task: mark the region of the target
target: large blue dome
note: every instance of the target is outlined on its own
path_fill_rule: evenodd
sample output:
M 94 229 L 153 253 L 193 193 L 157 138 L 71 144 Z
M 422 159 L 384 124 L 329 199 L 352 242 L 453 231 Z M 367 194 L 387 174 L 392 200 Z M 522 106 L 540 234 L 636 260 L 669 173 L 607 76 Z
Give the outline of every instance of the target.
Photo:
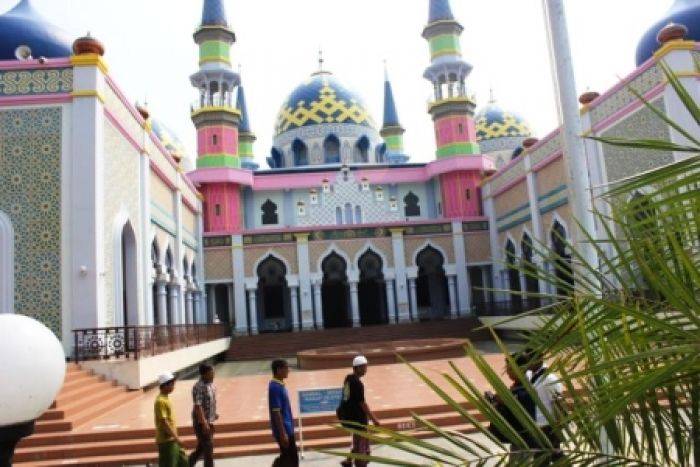
M 657 40 L 657 34 L 663 27 L 672 22 L 685 25 L 689 29 L 688 40 L 700 41 L 700 0 L 676 0 L 664 17 L 652 26 L 645 34 L 642 38 L 637 48 L 636 61 L 638 66 L 642 65 L 648 59 L 661 47 Z
M 25 45 L 31 49 L 33 58 L 42 57 L 52 58 L 67 57 L 71 55 L 71 42 L 65 33 L 45 20 L 33 7 L 30 0 L 23 0 L 9 11 L 0 16 L 0 60 L 16 60 L 15 52 L 18 46 Z
M 366 107 L 359 96 L 342 85 L 329 72 L 320 72 L 315 74 L 307 81 L 296 88 L 290 95 L 283 105 L 278 116 L 275 131 L 276 135 L 302 127 L 314 125 L 347 123 L 374 128 L 374 123 Z

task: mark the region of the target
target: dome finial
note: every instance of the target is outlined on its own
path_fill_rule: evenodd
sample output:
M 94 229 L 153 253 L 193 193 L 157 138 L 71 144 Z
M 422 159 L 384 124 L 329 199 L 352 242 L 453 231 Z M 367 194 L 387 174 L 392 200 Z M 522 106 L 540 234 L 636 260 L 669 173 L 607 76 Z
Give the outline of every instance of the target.
M 494 104 L 496 103 L 495 92 L 494 94 L 494 89 L 491 87 L 489 90 L 489 104 Z
M 325 72 L 324 71 L 323 67 L 324 63 L 323 51 L 322 47 L 319 47 L 318 57 L 319 68 L 318 72 L 321 73 Z

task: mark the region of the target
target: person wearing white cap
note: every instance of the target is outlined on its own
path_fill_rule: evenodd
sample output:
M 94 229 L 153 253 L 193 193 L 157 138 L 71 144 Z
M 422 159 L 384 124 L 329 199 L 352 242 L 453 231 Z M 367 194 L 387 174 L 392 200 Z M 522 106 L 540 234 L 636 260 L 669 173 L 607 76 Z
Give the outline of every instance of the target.
M 159 458 L 159 467 L 184 467 L 188 465 L 187 458 L 177 433 L 177 428 L 175 422 L 175 417 L 169 395 L 174 390 L 176 377 L 171 373 L 163 373 L 158 378 L 158 382 L 160 390 L 154 404 L 154 417 L 156 432 L 156 442 L 158 446 Z
M 337 412 L 338 417 L 341 422 L 351 422 L 345 426 L 355 429 L 363 429 L 353 424 L 358 424 L 366 427 L 371 419 L 376 426 L 380 425 L 379 421 L 374 415 L 366 402 L 364 390 L 364 385 L 361 380 L 367 373 L 368 365 L 368 361 L 366 357 L 359 355 L 354 358 L 352 364 L 353 368 L 353 372 L 346 376 L 343 387 L 343 398 Z M 356 434 L 352 436 L 352 453 L 364 455 L 370 455 L 370 445 L 368 439 Z M 360 467 L 366 466 L 369 462 L 365 461 L 355 460 L 355 466 Z M 347 467 L 352 466 L 353 462 L 350 458 L 340 464 Z

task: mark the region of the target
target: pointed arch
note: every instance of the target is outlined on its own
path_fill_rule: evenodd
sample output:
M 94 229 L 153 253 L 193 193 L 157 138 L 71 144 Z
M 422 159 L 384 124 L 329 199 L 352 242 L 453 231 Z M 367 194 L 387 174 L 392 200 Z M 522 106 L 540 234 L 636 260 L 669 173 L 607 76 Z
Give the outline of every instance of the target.
M 415 257 L 415 263 L 418 268 L 418 273 L 416 282 L 417 302 L 418 311 L 420 320 L 427 320 L 441 319 L 449 312 L 449 300 L 448 283 L 445 269 L 445 265 L 447 261 L 447 256 L 432 245 L 428 245 L 418 251 Z
M 348 271 L 350 264 L 346 258 L 334 251 L 322 259 L 320 265 L 320 271 L 322 275 L 321 293 L 322 299 L 323 323 L 326 328 L 343 327 L 350 327 L 352 325 Z
M 307 147 L 305 143 L 299 139 L 295 139 L 292 145 L 292 151 L 294 162 L 294 166 L 298 167 L 301 166 L 305 166 L 309 165 L 309 152 Z
M 130 326 L 139 325 L 138 294 L 138 245 L 135 230 L 131 221 L 124 211 L 116 218 L 114 234 L 114 260 L 113 264 L 114 282 L 114 321 L 116 325 Z
M 562 296 L 569 295 L 573 292 L 574 280 L 573 274 L 572 259 L 569 246 L 569 238 L 567 229 L 559 220 L 555 220 L 549 233 L 552 253 L 552 264 L 557 281 L 556 288 L 557 294 Z
M 0 211 L 0 314 L 7 313 L 14 313 L 14 298 L 15 293 L 14 286 L 14 229 L 10 218 L 4 212 Z
M 330 134 L 324 141 L 324 164 L 335 164 L 340 163 L 340 147 L 341 149 L 340 141 L 336 135 Z
M 405 217 L 417 217 L 421 216 L 420 199 L 413 191 L 409 191 L 407 195 L 404 198 L 404 205 Z
M 264 332 L 271 332 L 288 331 L 292 329 L 291 300 L 287 277 L 289 268 L 283 261 L 272 253 L 261 258 L 256 266 L 257 288 L 257 311 L 260 319 L 258 321 L 260 330 Z
M 367 248 L 357 261 L 357 268 L 359 272 L 358 291 L 358 297 L 360 316 L 360 322 L 362 326 L 384 324 L 388 324 L 389 320 L 386 298 L 386 288 L 384 272 L 385 263 L 380 255 L 373 249 Z
M 354 163 L 369 163 L 369 154 L 370 142 L 368 137 L 363 135 L 357 142 L 355 145 L 355 152 Z

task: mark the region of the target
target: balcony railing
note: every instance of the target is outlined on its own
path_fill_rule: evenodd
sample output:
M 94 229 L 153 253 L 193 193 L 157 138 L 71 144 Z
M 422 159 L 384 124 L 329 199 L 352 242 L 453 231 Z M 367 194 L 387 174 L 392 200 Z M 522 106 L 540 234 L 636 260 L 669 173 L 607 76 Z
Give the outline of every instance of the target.
M 74 362 L 93 360 L 130 359 L 137 360 L 141 358 L 154 356 L 220 339 L 230 335 L 230 331 L 225 324 L 205 324 L 201 325 L 143 326 L 133 326 L 74 330 Z

